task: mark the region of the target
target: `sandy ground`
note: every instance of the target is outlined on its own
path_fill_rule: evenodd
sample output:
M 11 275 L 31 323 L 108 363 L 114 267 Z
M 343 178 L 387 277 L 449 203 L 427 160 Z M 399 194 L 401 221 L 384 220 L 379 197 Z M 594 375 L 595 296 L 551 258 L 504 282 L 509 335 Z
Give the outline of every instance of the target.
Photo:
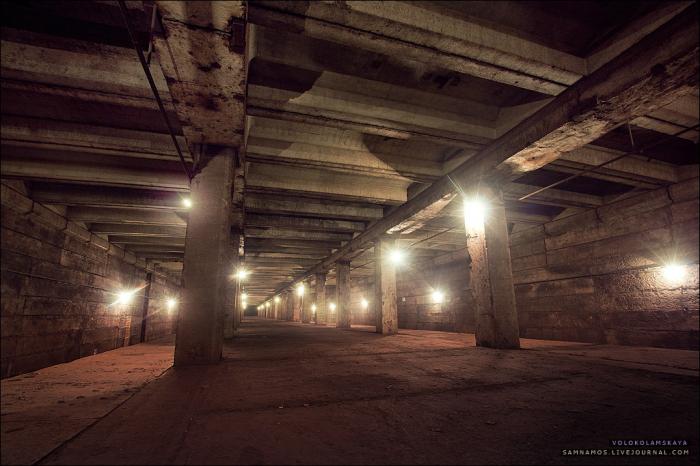
M 698 456 L 698 352 L 523 339 L 523 350 L 503 351 L 475 347 L 473 335 L 405 330 L 395 337 L 381 337 L 365 327 L 342 330 L 305 324 L 248 319 L 238 338 L 227 344 L 221 365 L 171 368 L 173 346 L 166 344 L 136 345 L 2 381 L 2 463 L 79 464 L 609 464 L 696 464 Z M 691 456 L 581 457 L 561 456 L 562 449 L 605 449 L 611 439 L 688 439 Z

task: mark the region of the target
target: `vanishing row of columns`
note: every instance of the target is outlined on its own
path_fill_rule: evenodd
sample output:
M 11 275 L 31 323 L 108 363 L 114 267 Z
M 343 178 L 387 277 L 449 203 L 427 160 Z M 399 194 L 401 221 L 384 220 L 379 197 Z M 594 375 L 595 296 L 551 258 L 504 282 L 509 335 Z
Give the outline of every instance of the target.
M 201 157 L 198 170 L 192 181 L 190 198 L 195 207 L 189 213 L 182 278 L 182 301 L 178 315 L 175 357 L 175 365 L 214 363 L 221 359 L 224 339 L 235 336 L 242 312 L 240 282 L 230 278 L 237 266 L 239 234 L 232 234 L 232 219 L 235 215 L 234 210 L 240 208 L 233 200 L 236 159 L 235 150 L 228 148 L 208 148 Z M 519 348 L 519 338 L 505 210 L 500 190 L 481 186 L 480 195 L 487 198 L 490 206 L 488 213 L 481 222 L 466 218 L 466 246 L 470 260 L 464 279 L 469 280 L 475 308 L 477 345 L 500 348 Z M 376 332 L 385 335 L 397 334 L 399 325 L 398 319 L 395 265 L 386 257 L 394 246 L 394 238 L 388 235 L 375 243 L 375 302 Z M 326 294 L 326 274 L 316 274 L 315 279 L 315 317 L 303 303 L 304 295 L 296 297 L 293 290 L 286 290 L 272 305 L 271 317 L 278 319 L 327 324 L 329 320 L 328 298 Z M 350 261 L 340 261 L 335 264 L 336 280 L 336 294 L 335 298 L 336 328 L 349 328 L 351 323 L 350 308 Z

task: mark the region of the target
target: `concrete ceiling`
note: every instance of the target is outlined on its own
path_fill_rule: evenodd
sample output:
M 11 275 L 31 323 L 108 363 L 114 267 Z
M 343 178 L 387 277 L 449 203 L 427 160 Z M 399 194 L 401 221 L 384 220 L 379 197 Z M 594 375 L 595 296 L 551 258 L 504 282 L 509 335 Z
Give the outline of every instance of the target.
M 492 144 L 566 90 L 676 16 L 695 9 L 689 3 L 509 2 L 347 2 L 342 8 L 333 3 L 256 1 L 248 4 L 247 77 L 243 85 L 222 71 L 192 70 L 191 82 L 227 96 L 245 91 L 246 132 L 226 139 L 244 144 L 245 265 L 253 272 L 246 286 L 250 303 L 259 303 L 348 243 L 374 223 Z M 181 203 L 190 186 L 126 32 L 116 2 L 61 2 L 2 4 L 2 177 L 24 180 L 35 198 L 140 256 L 174 272 L 181 268 L 188 213 Z M 668 136 L 698 124 L 698 93 L 696 88 L 521 176 L 504 185 L 507 212 L 512 228 L 521 228 L 603 204 L 628 192 L 652 189 L 697 173 L 698 129 L 673 137 Z M 229 113 L 238 111 L 232 102 L 214 100 L 218 109 L 196 106 L 187 112 L 173 105 L 184 100 L 188 89 L 173 83 L 173 64 L 188 54 L 176 49 L 174 58 L 150 54 L 150 68 L 190 167 L 193 159 L 187 145 L 197 138 L 197 125 L 211 124 L 223 139 Z M 410 249 L 414 262 L 447 260 L 464 253 L 464 233 L 458 200 L 399 235 L 399 245 Z M 160 22 L 150 29 L 151 3 L 129 2 L 129 17 L 146 52 L 150 36 L 163 41 Z M 239 2 L 212 6 L 211 22 L 196 31 L 224 31 Z M 637 153 L 522 201 L 517 199 L 537 189 L 626 153 Z M 372 276 L 372 249 L 364 247 L 353 254 L 353 276 Z M 181 15 L 174 4 L 157 2 L 162 14 Z M 664 141 L 641 154 L 638 149 Z

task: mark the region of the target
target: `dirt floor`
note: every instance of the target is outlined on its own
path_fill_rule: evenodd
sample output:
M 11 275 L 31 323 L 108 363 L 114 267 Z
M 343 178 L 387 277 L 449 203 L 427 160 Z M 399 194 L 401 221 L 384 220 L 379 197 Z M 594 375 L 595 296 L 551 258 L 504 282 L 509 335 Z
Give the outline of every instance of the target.
M 172 346 L 152 344 L 132 346 L 2 381 L 2 463 L 77 464 L 569 464 L 694 464 L 698 461 L 698 352 L 531 340 L 523 340 L 523 350 L 505 351 L 474 347 L 473 335 L 404 330 L 397 336 L 381 337 L 365 327 L 342 330 L 305 324 L 247 319 L 238 338 L 225 347 L 225 360 L 219 365 L 168 369 L 172 360 Z M 650 456 L 611 456 L 610 441 L 615 440 L 688 440 L 690 456 Z M 608 457 L 562 456 L 562 449 L 607 449 Z M 652 447 L 621 447 L 646 451 Z

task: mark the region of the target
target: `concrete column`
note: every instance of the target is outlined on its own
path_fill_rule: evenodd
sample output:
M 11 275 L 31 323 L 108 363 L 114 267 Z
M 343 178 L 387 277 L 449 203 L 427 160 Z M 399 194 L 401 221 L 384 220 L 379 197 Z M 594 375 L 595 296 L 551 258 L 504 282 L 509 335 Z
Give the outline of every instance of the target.
M 467 248 L 470 260 L 471 291 L 474 297 L 476 316 L 476 342 L 478 346 L 498 348 L 519 348 L 519 330 L 512 275 L 508 233 L 502 192 L 487 186 L 481 188 L 481 195 L 487 206 L 483 223 L 468 217 L 464 219 L 467 236 Z
M 395 244 L 395 240 L 387 238 L 383 238 L 375 243 L 375 268 L 374 301 L 373 305 L 375 310 L 376 332 L 385 335 L 390 335 L 398 333 L 398 322 L 395 267 L 394 264 L 389 260 L 388 255 Z
M 308 286 L 305 286 L 304 294 L 298 297 L 300 319 L 302 323 L 309 323 L 311 319 L 311 312 L 310 307 L 312 303 L 313 298 L 310 291 Z
M 316 274 L 315 278 L 316 298 L 316 304 L 317 308 L 316 315 L 316 324 L 326 325 L 327 323 L 328 311 L 325 286 L 326 286 L 326 273 L 322 274 Z
M 350 262 L 346 261 L 340 261 L 336 263 L 336 303 L 337 319 L 336 328 L 351 328 L 350 299 Z
M 294 301 L 295 297 L 292 291 L 287 291 L 285 294 L 285 320 L 290 321 L 294 321 Z
M 240 233 L 232 230 L 230 238 L 231 248 L 231 259 L 228 274 L 229 279 L 228 282 L 229 288 L 227 292 L 226 308 L 224 324 L 224 338 L 233 338 L 237 333 L 240 321 L 237 317 L 237 312 L 238 306 L 237 301 L 238 281 L 234 274 L 238 268 L 239 258 L 238 250 L 240 242 Z
M 209 146 L 202 151 L 198 172 L 192 180 L 190 197 L 192 202 L 189 217 L 185 243 L 184 266 L 182 274 L 183 292 L 183 302 L 179 313 L 174 364 L 179 365 L 214 363 L 221 359 L 224 333 L 224 318 L 227 299 L 226 294 L 230 291 L 231 257 L 230 231 L 231 221 L 231 204 L 236 152 L 233 148 Z

